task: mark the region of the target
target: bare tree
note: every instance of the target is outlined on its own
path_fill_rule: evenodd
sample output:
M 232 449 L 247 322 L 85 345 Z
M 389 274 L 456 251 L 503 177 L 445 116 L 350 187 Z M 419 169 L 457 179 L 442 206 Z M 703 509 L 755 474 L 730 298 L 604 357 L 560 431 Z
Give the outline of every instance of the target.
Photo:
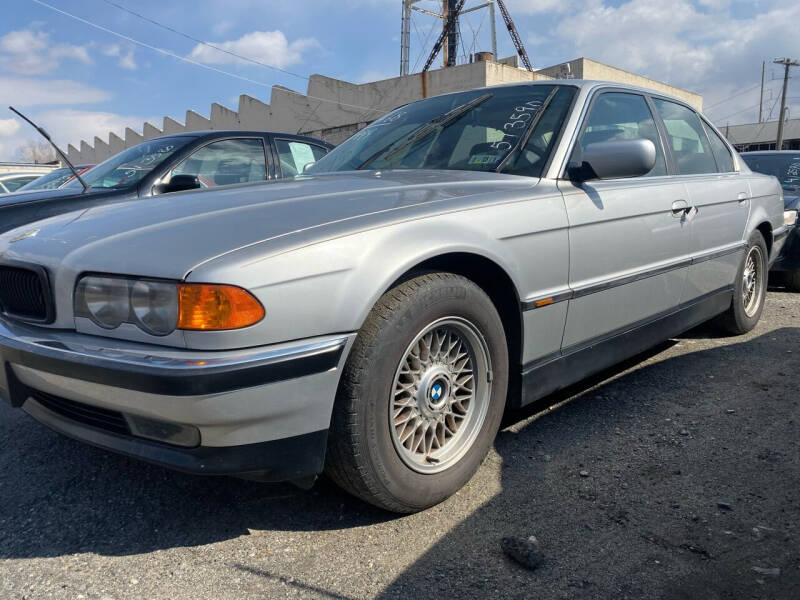
M 38 164 L 56 161 L 56 154 L 48 142 L 44 140 L 28 140 L 22 146 L 18 147 L 16 153 L 23 162 L 40 163 Z

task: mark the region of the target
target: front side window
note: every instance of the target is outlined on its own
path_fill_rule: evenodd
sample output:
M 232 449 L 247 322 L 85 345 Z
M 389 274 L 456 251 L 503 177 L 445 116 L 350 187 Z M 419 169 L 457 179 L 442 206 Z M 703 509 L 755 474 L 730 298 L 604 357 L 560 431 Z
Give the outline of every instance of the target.
M 319 146 L 300 141 L 275 139 L 275 141 L 279 156 L 281 172 L 284 177 L 292 177 L 297 175 L 303 173 L 306 166 L 314 163 L 327 154 L 327 150 Z
M 519 164 L 519 174 L 539 177 L 566 115 L 565 102 L 575 94 L 572 86 L 536 85 L 519 85 L 474 90 L 435 97 L 413 103 L 397 109 L 358 132 L 313 165 L 305 172 L 313 174 L 355 170 L 414 169 L 434 169 L 513 172 Z M 548 131 L 531 131 L 546 123 Z M 523 143 L 527 143 L 522 152 L 517 151 Z M 506 161 L 513 152 L 515 156 Z
M 717 172 L 717 166 L 709 142 L 702 124 L 697 114 L 693 111 L 677 103 L 657 98 L 653 98 L 654 103 L 667 131 L 670 145 L 680 174 L 704 174 Z
M 165 183 L 174 175 L 189 175 L 196 176 L 204 188 L 260 181 L 266 181 L 266 166 L 263 140 L 255 138 L 244 138 L 222 140 L 208 144 L 195 152 L 173 169 L 169 175 L 164 178 Z
M 194 138 L 187 136 L 176 136 L 159 138 L 140 143 L 115 155 L 91 169 L 81 176 L 90 188 L 117 189 L 129 188 L 138 184 L 143 178 Z M 63 187 L 82 189 L 80 181 L 74 180 Z
M 646 176 L 657 176 L 666 175 L 666 163 L 661 142 L 654 118 L 644 97 L 637 94 L 621 92 L 607 92 L 600 95 L 592 105 L 575 151 L 576 155 L 590 144 L 610 141 L 623 140 L 646 139 L 652 141 L 656 149 L 656 164 Z M 579 157 L 574 155 L 573 161 L 580 163 Z
M 706 132 L 710 142 L 713 155 L 715 159 L 719 172 L 724 173 L 734 172 L 734 164 L 732 155 L 727 146 L 717 133 L 704 122 L 703 126 Z

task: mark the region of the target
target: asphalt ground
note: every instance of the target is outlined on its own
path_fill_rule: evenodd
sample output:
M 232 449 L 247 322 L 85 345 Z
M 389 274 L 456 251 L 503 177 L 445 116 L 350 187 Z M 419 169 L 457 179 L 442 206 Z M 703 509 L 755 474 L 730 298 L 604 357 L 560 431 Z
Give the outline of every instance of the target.
M 657 598 L 680 599 L 800 598 L 800 295 L 771 289 L 760 325 L 745 337 L 723 337 L 706 325 L 586 384 L 508 416 L 493 450 L 472 481 L 451 499 L 421 514 L 393 516 L 354 500 L 323 479 L 310 491 L 225 478 L 192 477 L 128 459 L 58 436 L 19 411 L 0 405 L 0 599 L 112 599 L 377 598 Z M 521 567 L 502 553 L 503 536 L 537 536 L 545 559 L 534 571 Z

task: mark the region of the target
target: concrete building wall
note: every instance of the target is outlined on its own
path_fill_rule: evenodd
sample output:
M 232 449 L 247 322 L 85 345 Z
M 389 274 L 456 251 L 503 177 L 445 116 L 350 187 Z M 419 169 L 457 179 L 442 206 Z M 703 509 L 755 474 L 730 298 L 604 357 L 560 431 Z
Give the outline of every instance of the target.
M 79 145 L 70 145 L 67 156 L 74 163 L 97 163 L 142 140 L 167 134 L 208 129 L 261 130 L 310 135 L 338 144 L 379 117 L 401 105 L 435 95 L 500 84 L 552 79 L 559 65 L 532 73 L 518 68 L 516 59 L 505 59 L 499 62 L 483 61 L 362 84 L 356 84 L 319 75 L 311 75 L 305 94 L 278 85 L 272 88 L 268 104 L 247 95 L 240 96 L 237 111 L 214 102 L 207 117 L 191 110 L 186 112 L 183 123 L 168 116 L 164 116 L 161 130 L 149 123 L 143 124 L 140 134 L 129 127 L 126 131 L 124 140 L 111 133 L 107 144 L 102 139 L 92 145 L 82 140 Z M 586 59 L 578 59 L 570 62 L 587 78 L 608 79 L 643 85 L 682 97 L 691 97 L 695 105 L 702 104 L 702 98 L 689 92 Z

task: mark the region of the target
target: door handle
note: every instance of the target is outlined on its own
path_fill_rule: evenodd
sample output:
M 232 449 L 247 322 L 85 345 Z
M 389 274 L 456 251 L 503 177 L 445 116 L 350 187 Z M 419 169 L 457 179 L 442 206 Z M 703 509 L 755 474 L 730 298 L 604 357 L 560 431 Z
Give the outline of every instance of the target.
M 686 200 L 677 200 L 672 203 L 672 213 L 674 217 L 682 217 L 687 214 L 690 209 Z
M 745 192 L 740 192 L 737 197 L 737 199 L 740 204 L 745 204 L 748 199 L 748 194 Z

